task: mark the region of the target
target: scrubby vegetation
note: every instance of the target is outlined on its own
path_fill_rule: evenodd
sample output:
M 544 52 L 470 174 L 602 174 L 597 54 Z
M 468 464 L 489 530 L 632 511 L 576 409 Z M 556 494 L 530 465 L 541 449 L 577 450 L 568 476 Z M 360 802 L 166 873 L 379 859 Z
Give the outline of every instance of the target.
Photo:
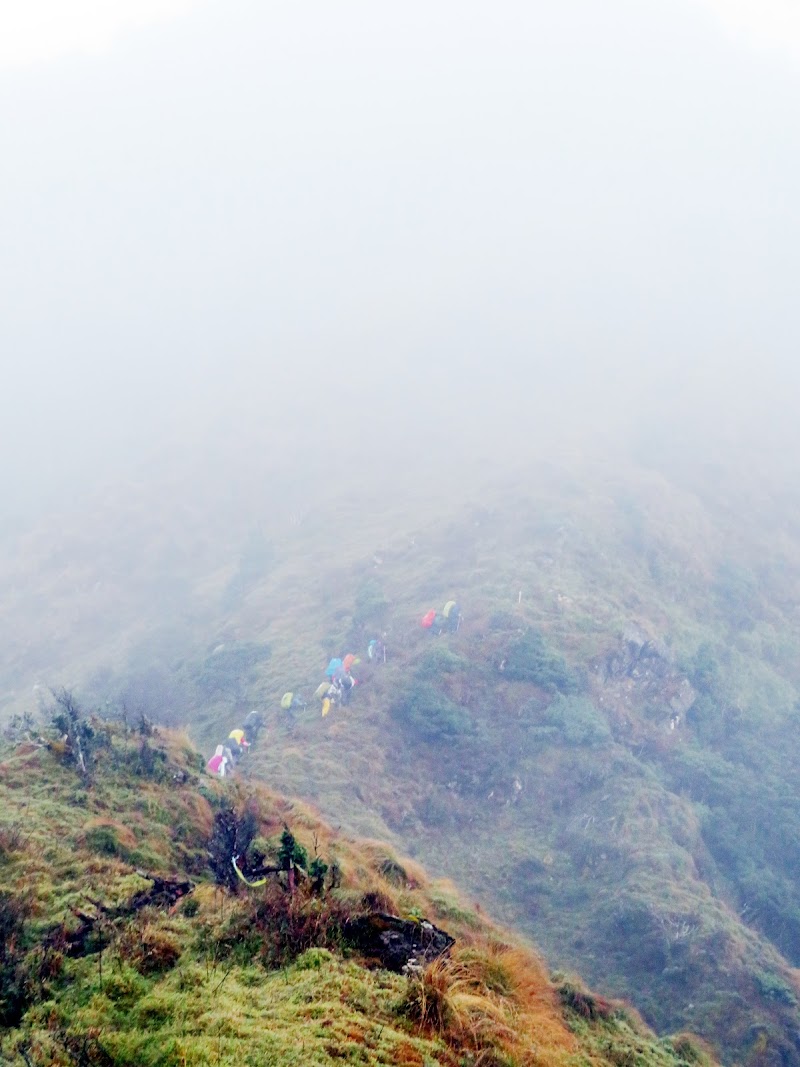
M 565 660 L 551 648 L 547 644 L 541 634 L 533 630 L 528 631 L 510 638 L 505 645 L 501 665 L 507 678 L 516 681 L 529 682 L 547 691 L 563 693 L 573 693 L 579 689 L 579 682 L 574 671 L 569 668 Z
M 693 1044 L 683 1053 L 655 1039 L 617 1005 L 608 1005 L 602 1019 L 568 1009 L 537 958 L 460 904 L 450 886 L 429 882 L 422 871 L 381 845 L 338 838 L 303 806 L 242 783 L 211 782 L 197 771 L 197 756 L 181 736 L 154 732 L 146 740 L 158 774 L 141 773 L 141 738 L 124 726 L 85 720 L 105 741 L 90 781 L 50 743 L 51 733 L 8 749 L 0 765 L 0 797 L 3 888 L 0 908 L 0 1059 L 16 1067 L 182 1067 L 187 1064 L 320 1065 L 342 1062 L 453 1067 L 462 1064 L 574 1066 L 641 1062 L 668 1067 L 708 1062 Z M 404 975 L 362 952 L 364 926 L 387 914 L 400 930 L 431 922 L 446 924 L 456 942 L 444 956 L 411 960 Z M 275 874 L 253 887 L 225 877 L 214 842 L 232 833 L 245 871 L 274 863 Z

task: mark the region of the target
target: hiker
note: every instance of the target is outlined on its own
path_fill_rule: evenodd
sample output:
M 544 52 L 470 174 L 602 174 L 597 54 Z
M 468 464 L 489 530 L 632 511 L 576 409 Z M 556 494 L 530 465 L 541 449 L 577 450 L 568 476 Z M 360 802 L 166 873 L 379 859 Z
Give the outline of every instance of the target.
M 332 678 L 338 669 L 342 668 L 343 662 L 341 658 L 332 658 L 327 666 L 325 673 L 326 677 Z
M 314 694 L 315 699 L 324 700 L 327 694 L 329 687 L 330 683 L 326 681 L 320 684 Z
M 263 724 L 263 716 L 261 712 L 254 710 L 248 714 L 244 722 L 244 729 L 249 743 L 253 743 L 256 739 L 259 732 Z
M 445 605 L 442 614 L 445 621 L 443 628 L 456 633 L 460 627 L 461 617 L 460 609 L 456 601 L 450 600 Z
M 338 681 L 333 680 L 326 691 L 326 697 L 330 702 L 331 704 L 340 703 L 342 696 L 342 688 Z
M 379 639 L 372 639 L 369 643 L 367 651 L 369 662 L 386 662 L 386 648 L 384 642 Z
M 333 678 L 333 683 L 338 687 L 338 700 L 343 706 L 347 704 L 352 690 L 357 682 L 342 666 L 335 671 Z
M 436 613 L 434 609 L 430 609 L 421 619 L 420 624 L 423 629 L 431 629 L 434 623 L 436 617 Z
M 228 738 L 228 744 L 237 762 L 246 752 L 250 746 L 250 742 L 246 738 L 244 730 L 238 728 L 231 731 Z
M 346 673 L 340 684 L 342 693 L 341 702 L 343 706 L 349 703 L 350 697 L 354 688 L 357 683 L 355 678 Z
M 224 754 L 224 746 L 220 744 L 216 746 L 215 753 L 207 763 L 207 768 L 209 772 L 220 777 L 224 777 L 226 770 L 227 760 Z
M 292 692 L 288 692 L 283 695 L 280 703 L 282 708 L 288 712 L 292 712 L 298 709 L 303 709 L 307 706 L 307 702 L 298 694 Z
M 228 740 L 233 740 L 238 745 L 243 748 L 247 748 L 250 744 L 245 735 L 245 731 L 239 727 L 230 732 Z

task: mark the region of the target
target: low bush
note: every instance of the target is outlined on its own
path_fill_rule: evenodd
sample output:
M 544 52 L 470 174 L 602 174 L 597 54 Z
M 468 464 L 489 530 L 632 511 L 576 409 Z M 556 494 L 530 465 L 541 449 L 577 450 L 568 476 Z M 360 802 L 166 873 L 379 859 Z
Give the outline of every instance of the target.
M 229 956 L 241 963 L 250 963 L 257 960 L 269 970 L 286 966 L 311 949 L 337 949 L 342 947 L 342 924 L 350 917 L 349 910 L 338 901 L 318 898 L 302 888 L 291 895 L 278 881 L 270 880 L 260 891 L 259 897 L 235 912 L 227 923 L 204 947 L 218 959 Z
M 169 780 L 168 760 L 165 752 L 161 749 L 152 747 L 145 737 L 138 748 L 130 750 L 129 757 L 131 768 L 137 776 L 160 782 L 165 782 Z
M 510 641 L 505 653 L 503 670 L 506 676 L 512 680 L 532 683 L 548 691 L 569 694 L 578 692 L 581 687 L 579 676 L 559 654 L 548 648 L 542 636 L 532 629 Z
M 797 996 L 787 980 L 775 973 L 762 971 L 755 974 L 755 981 L 761 996 L 766 999 L 793 1006 L 797 1006 Z
M 513 631 L 521 629 L 522 623 L 519 615 L 506 611 L 498 611 L 489 616 L 488 623 L 488 629 L 493 632 Z
M 478 959 L 455 959 L 441 957 L 428 965 L 420 975 L 410 977 L 406 994 L 400 1009 L 425 1030 L 436 1034 L 459 1051 L 477 1055 L 480 1063 L 497 1064 L 511 1062 L 504 1055 L 515 1042 L 514 1021 L 509 1012 L 510 1005 L 505 1004 L 483 981 Z
M 749 569 L 730 559 L 719 564 L 712 588 L 727 621 L 735 630 L 752 631 L 763 611 L 757 576 Z
M 120 853 L 120 846 L 116 832 L 113 827 L 106 825 L 91 827 L 84 835 L 85 846 L 100 855 L 114 856 Z
M 200 904 L 198 899 L 194 896 L 188 896 L 185 900 L 181 907 L 181 911 L 184 916 L 188 918 L 192 918 L 196 916 L 200 909 Z
M 21 850 L 25 847 L 26 839 L 26 835 L 22 821 L 16 821 L 0 824 L 0 863 L 9 859 L 15 853 Z
M 378 581 L 372 577 L 363 581 L 356 592 L 353 613 L 353 628 L 359 629 L 380 627 L 386 620 L 391 605 L 385 597 Z
M 559 695 L 552 702 L 543 716 L 546 722 L 557 728 L 567 743 L 573 745 L 597 745 L 611 740 L 611 733 L 605 717 L 588 699 L 580 697 L 567 697 Z
M 449 740 L 459 735 L 469 733 L 471 728 L 471 720 L 465 709 L 443 694 L 431 684 L 420 683 L 409 688 L 395 699 L 390 708 L 390 713 L 408 732 L 411 739 L 418 739 L 428 743 L 433 743 Z
M 237 605 L 245 594 L 266 574 L 274 564 L 276 556 L 275 547 L 272 541 L 268 539 L 262 530 L 256 528 L 252 530 L 245 541 L 240 554 L 237 571 L 232 577 L 222 597 L 222 604 L 225 609 L 229 610 Z
M 129 923 L 121 933 L 117 941 L 117 948 L 120 958 L 128 962 L 141 976 L 148 977 L 169 970 L 178 962 L 182 953 L 181 943 L 175 933 L 154 921 L 142 912 L 139 919 Z
M 73 766 L 86 781 L 90 780 L 94 766 L 96 751 L 100 748 L 109 746 L 108 736 L 96 729 L 97 721 L 90 722 L 71 692 L 65 689 L 53 692 L 54 704 L 50 711 L 51 717 L 51 733 L 55 736 L 50 748 L 65 764 Z
M 302 953 L 294 963 L 298 970 L 319 970 L 323 967 L 333 962 L 334 957 L 329 950 L 322 948 L 311 948 Z
M 470 663 L 465 658 L 454 653 L 444 645 L 438 644 L 427 650 L 422 657 L 416 673 L 418 679 L 432 680 L 442 675 L 465 671 L 470 668 Z
M 687 1064 L 699 1067 L 710 1067 L 712 1062 L 711 1054 L 704 1049 L 700 1040 L 695 1035 L 679 1034 L 666 1042 L 667 1047 L 680 1057 Z
M 24 966 L 27 934 L 27 923 L 31 913 L 31 905 L 25 898 L 3 890 L 0 894 L 0 1026 L 14 1026 L 19 1020 L 26 1006 L 27 996 Z
M 687 674 L 693 686 L 700 694 L 714 694 L 719 688 L 723 674 L 717 653 L 711 644 L 705 642 L 699 646 L 696 652 L 684 665 Z
M 141 933 L 138 949 L 132 961 L 141 975 L 147 976 L 162 972 L 174 967 L 181 955 L 181 948 L 180 943 L 176 936 L 168 931 L 154 927 L 146 927 Z
M 393 857 L 387 856 L 378 863 L 378 872 L 391 883 L 397 886 L 404 887 L 408 880 L 408 875 L 406 869 Z
M 148 984 L 141 974 L 138 969 L 124 962 L 121 955 L 103 979 L 103 994 L 120 1008 L 130 1008 L 148 991 Z
M 610 1001 L 589 992 L 571 981 L 564 981 L 558 986 L 557 991 L 562 1003 L 577 1015 L 589 1020 L 604 1019 L 609 1019 L 613 1016 L 615 1008 Z

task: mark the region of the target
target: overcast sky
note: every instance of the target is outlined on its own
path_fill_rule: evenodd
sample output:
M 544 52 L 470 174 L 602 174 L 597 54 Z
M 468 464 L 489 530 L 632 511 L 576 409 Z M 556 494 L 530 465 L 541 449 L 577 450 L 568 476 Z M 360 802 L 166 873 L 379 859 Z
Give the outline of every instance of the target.
M 72 53 L 98 55 L 111 49 L 126 32 L 149 26 L 187 14 L 199 5 L 199 0 L 26 0 L 25 4 L 7 2 L 1 6 L 3 34 L 0 40 L 0 66 L 19 68 L 42 64 Z M 744 46 L 795 52 L 800 44 L 800 9 L 794 0 L 697 0 L 700 5 L 709 7 L 728 30 L 736 33 Z
M 796 4 L 778 0 L 514 0 L 414 0 L 395 6 L 360 0 L 282 4 L 252 0 L 32 0 L 0 3 L 0 351 L 4 373 L 0 409 L 0 487 L 9 508 L 115 476 L 139 457 L 214 420 L 295 421 L 321 449 L 345 411 L 351 432 L 375 435 L 394 414 L 401 431 L 417 434 L 448 413 L 502 434 L 505 421 L 665 421 L 679 436 L 686 421 L 764 428 L 793 419 L 797 393 L 800 142 L 800 18 Z

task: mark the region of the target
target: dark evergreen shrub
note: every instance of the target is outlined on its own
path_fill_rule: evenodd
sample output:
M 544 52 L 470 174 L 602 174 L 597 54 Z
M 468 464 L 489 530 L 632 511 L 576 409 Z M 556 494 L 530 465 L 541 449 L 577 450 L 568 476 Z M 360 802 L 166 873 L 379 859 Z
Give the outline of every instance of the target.
M 471 719 L 465 710 L 429 683 L 421 682 L 410 687 L 396 698 L 390 708 L 390 713 L 408 733 L 409 739 L 417 739 L 430 743 L 440 743 L 470 732 Z
M 578 675 L 559 654 L 548 648 L 542 636 L 534 631 L 529 631 L 513 639 L 508 646 L 505 655 L 504 672 L 507 677 L 513 680 L 528 682 L 550 691 L 568 694 L 577 692 L 580 688 L 580 679 Z

